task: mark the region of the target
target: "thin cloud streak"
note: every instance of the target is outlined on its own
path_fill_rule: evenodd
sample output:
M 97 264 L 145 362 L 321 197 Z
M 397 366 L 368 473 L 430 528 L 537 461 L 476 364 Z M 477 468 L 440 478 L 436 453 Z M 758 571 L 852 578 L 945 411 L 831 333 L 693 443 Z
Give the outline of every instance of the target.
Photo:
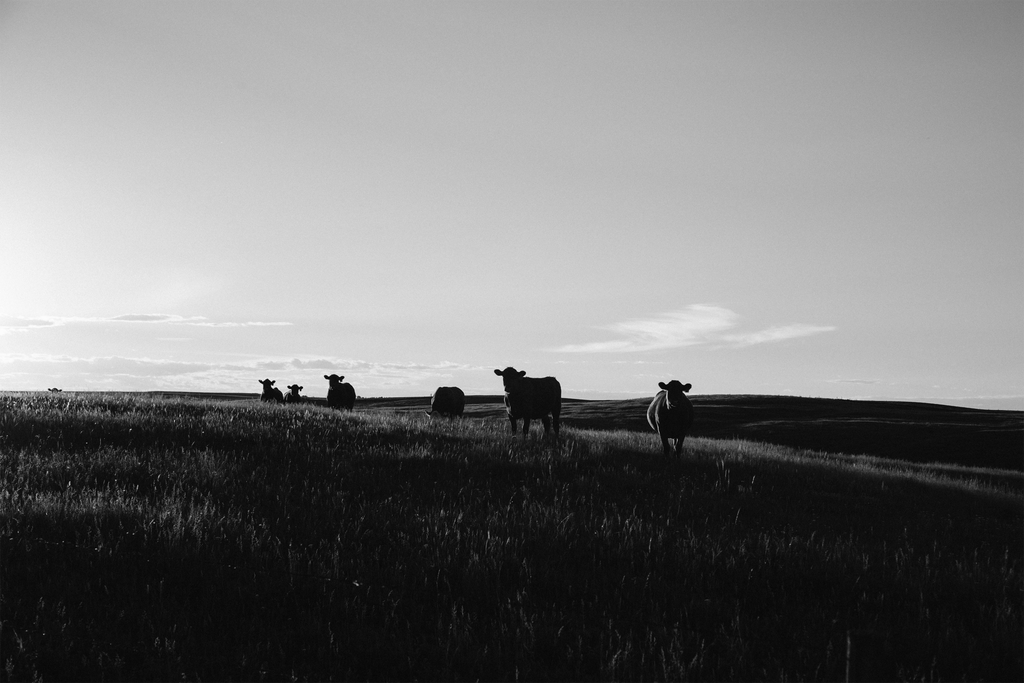
M 180 323 L 193 326 L 223 328 L 252 327 L 283 326 L 290 326 L 294 324 L 290 322 L 268 322 L 248 321 L 246 322 L 198 322 Z
M 861 384 L 868 385 L 879 384 L 881 380 L 873 379 L 834 379 L 832 380 L 826 380 L 827 383 L 836 383 Z
M 654 318 L 631 320 L 599 328 L 617 333 L 621 339 L 581 344 L 572 344 L 550 349 L 555 352 L 580 353 L 637 352 L 675 348 L 703 343 L 711 340 L 715 335 L 735 326 L 737 314 L 730 310 L 713 305 L 695 304 L 678 311 L 664 313 Z
M 379 363 L 363 360 L 322 358 L 310 359 L 257 359 L 219 363 L 180 361 L 118 356 L 91 357 L 39 354 L 0 354 L 0 385 L 27 385 L 29 378 L 40 386 L 53 384 L 73 390 L 83 386 L 93 390 L 138 390 L 257 391 L 248 385 L 258 377 L 279 375 L 285 378 L 311 374 L 317 377 L 329 371 L 358 377 L 359 391 L 375 391 L 397 387 L 415 387 L 421 383 L 449 378 L 456 372 L 491 372 L 488 368 L 443 361 L 431 364 L 417 363 Z
M 127 314 L 105 319 L 87 319 L 99 322 L 133 322 L 152 323 L 156 322 L 171 323 L 181 323 L 204 320 L 205 318 L 199 316 L 185 317 L 176 315 L 160 314 Z
M 292 322 L 271 322 L 249 321 L 244 322 L 212 321 L 203 316 L 185 316 L 169 314 L 127 314 L 111 317 L 40 316 L 33 318 L 24 318 L 13 316 L 0 316 L 0 335 L 16 332 L 23 332 L 34 329 L 49 328 L 78 324 L 160 324 L 223 328 L 280 326 L 291 326 Z
M 22 331 L 39 328 L 51 327 L 57 324 L 52 319 L 44 318 L 22 318 L 6 316 L 0 316 L 0 335 L 18 331 Z
M 738 325 L 739 314 L 723 307 L 706 304 L 695 304 L 681 310 L 665 313 L 653 318 L 632 320 L 598 328 L 617 333 L 621 338 L 611 340 L 579 344 L 571 344 L 545 350 L 553 352 L 580 353 L 642 352 L 677 348 L 702 344 L 724 343 L 734 348 L 777 342 L 834 331 L 837 327 L 799 323 L 771 327 L 760 331 L 744 333 L 725 333 Z
M 804 337 L 836 330 L 836 327 L 805 324 L 792 324 L 783 326 L 777 326 L 756 332 L 744 334 L 724 335 L 723 340 L 731 343 L 737 347 L 742 347 L 765 343 L 769 343 Z

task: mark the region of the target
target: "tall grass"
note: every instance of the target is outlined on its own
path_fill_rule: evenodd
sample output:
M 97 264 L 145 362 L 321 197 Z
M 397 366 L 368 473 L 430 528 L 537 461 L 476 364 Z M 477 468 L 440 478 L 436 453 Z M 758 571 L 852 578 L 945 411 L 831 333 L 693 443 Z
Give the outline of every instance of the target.
M 317 407 L 130 398 L 0 395 L 0 673 L 5 679 L 82 680 L 485 679 L 489 680 L 792 679 L 834 680 L 843 678 L 846 632 L 866 629 L 885 638 L 889 671 L 903 679 L 1011 680 L 1024 674 L 1022 632 L 1024 485 L 1021 473 L 902 463 L 794 450 L 749 442 L 692 439 L 681 460 L 663 458 L 655 435 L 564 429 L 559 441 L 513 436 L 503 420 L 437 420 L 383 413 L 341 414 Z

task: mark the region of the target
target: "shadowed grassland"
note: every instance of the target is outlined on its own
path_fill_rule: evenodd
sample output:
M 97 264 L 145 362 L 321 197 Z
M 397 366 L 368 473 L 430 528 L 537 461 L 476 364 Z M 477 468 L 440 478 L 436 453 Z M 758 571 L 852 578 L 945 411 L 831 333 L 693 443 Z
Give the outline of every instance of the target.
M 804 449 L 879 456 L 897 460 L 931 463 L 941 462 L 984 468 L 1024 470 L 1024 412 L 1009 410 L 983 410 L 918 402 L 854 400 L 761 395 L 696 395 L 690 396 L 696 413 L 691 436 L 758 441 Z M 562 423 L 576 428 L 650 432 L 645 413 L 652 397 L 622 400 L 587 400 L 562 398 Z M 429 408 L 429 397 L 383 398 L 359 398 L 355 409 L 418 414 Z M 466 397 L 466 416 L 476 418 L 502 418 L 505 414 L 502 395 L 471 395 Z M 152 397 L 233 401 L 257 399 L 260 394 L 173 392 L 149 392 L 137 395 Z M 304 397 L 313 404 L 326 405 L 324 397 Z
M 689 440 L 682 460 L 666 460 L 654 434 L 566 428 L 558 442 L 511 436 L 503 419 L 434 420 L 392 412 L 335 413 L 319 407 L 128 397 L 0 395 L 0 675 L 9 680 L 202 680 L 361 679 L 440 680 L 843 679 L 846 631 L 864 629 L 881 635 L 889 647 L 883 663 L 901 679 L 1014 680 L 1023 675 L 1024 480 L 1020 472 L 827 454 L 742 441 Z
M 1024 412 L 1007 410 L 982 410 L 917 402 L 852 400 L 775 396 L 725 395 L 692 395 L 695 414 L 692 436 L 760 441 L 797 448 L 880 456 L 898 460 L 932 463 L 938 462 L 1024 471 Z M 579 428 L 649 432 L 646 413 L 651 397 L 625 400 L 593 400 L 563 399 L 562 417 L 565 424 Z M 467 396 L 467 416 L 503 417 L 502 396 Z M 361 405 L 378 410 L 419 411 L 430 399 L 364 399 Z

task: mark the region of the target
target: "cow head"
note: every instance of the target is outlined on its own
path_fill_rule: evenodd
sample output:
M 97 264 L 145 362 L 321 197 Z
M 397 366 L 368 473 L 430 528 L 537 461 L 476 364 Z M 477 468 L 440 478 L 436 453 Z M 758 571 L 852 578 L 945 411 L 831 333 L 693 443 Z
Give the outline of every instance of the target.
M 287 387 L 295 397 L 299 395 L 299 391 L 303 389 L 303 387 L 299 385 L 290 385 Z
M 508 367 L 503 370 L 494 370 L 495 374 L 502 377 L 505 391 L 507 392 L 513 389 L 526 374 L 526 371 L 518 371 L 512 367 Z
M 666 392 L 667 407 L 672 408 L 683 403 L 686 400 L 685 393 L 691 389 L 691 383 L 683 384 L 676 380 L 671 380 L 669 383 L 659 382 L 659 387 Z
M 262 380 L 258 380 L 263 386 L 264 391 L 268 392 L 272 389 L 274 384 L 276 380 L 264 379 Z
M 336 374 L 329 375 L 324 375 L 324 379 L 328 380 L 330 384 L 330 388 L 334 388 L 340 386 L 344 377 Z

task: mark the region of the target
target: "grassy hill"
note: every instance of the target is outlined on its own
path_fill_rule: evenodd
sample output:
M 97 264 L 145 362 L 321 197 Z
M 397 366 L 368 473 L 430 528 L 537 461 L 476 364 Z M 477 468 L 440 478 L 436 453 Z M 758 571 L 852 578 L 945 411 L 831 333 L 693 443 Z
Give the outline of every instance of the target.
M 693 436 L 751 440 L 805 449 L 871 455 L 917 462 L 937 462 L 1024 471 L 1024 415 L 1021 411 L 983 410 L 917 402 L 871 401 L 752 395 L 699 395 L 692 398 L 696 416 L 692 432 Z M 576 428 L 651 432 L 645 417 L 650 398 L 623 400 L 595 400 L 563 399 L 563 422 Z M 379 410 L 418 414 L 429 408 L 429 397 L 358 399 L 357 410 Z M 505 414 L 502 395 L 467 396 L 466 415 L 473 418 L 500 418 Z M 163 397 L 214 398 L 220 400 L 253 400 L 259 394 L 175 394 L 152 392 Z M 325 399 L 313 397 L 313 403 L 325 404 Z
M 249 400 L 169 399 L 133 396 L 0 394 L 0 670 L 8 680 L 272 680 L 413 679 L 640 680 L 843 679 L 847 633 L 868 632 L 885 645 L 873 661 L 884 675 L 902 679 L 1016 680 L 1024 673 L 1022 594 L 1024 590 L 1024 473 L 1014 470 L 827 453 L 732 439 L 692 438 L 681 459 L 664 458 L 654 435 L 626 429 L 585 429 L 583 419 L 599 419 L 609 402 L 566 402 L 567 425 L 560 439 L 513 436 L 489 398 L 470 404 L 479 419 L 427 420 L 418 405 L 360 403 L 357 412 L 343 415 L 315 405 L 277 406 Z

